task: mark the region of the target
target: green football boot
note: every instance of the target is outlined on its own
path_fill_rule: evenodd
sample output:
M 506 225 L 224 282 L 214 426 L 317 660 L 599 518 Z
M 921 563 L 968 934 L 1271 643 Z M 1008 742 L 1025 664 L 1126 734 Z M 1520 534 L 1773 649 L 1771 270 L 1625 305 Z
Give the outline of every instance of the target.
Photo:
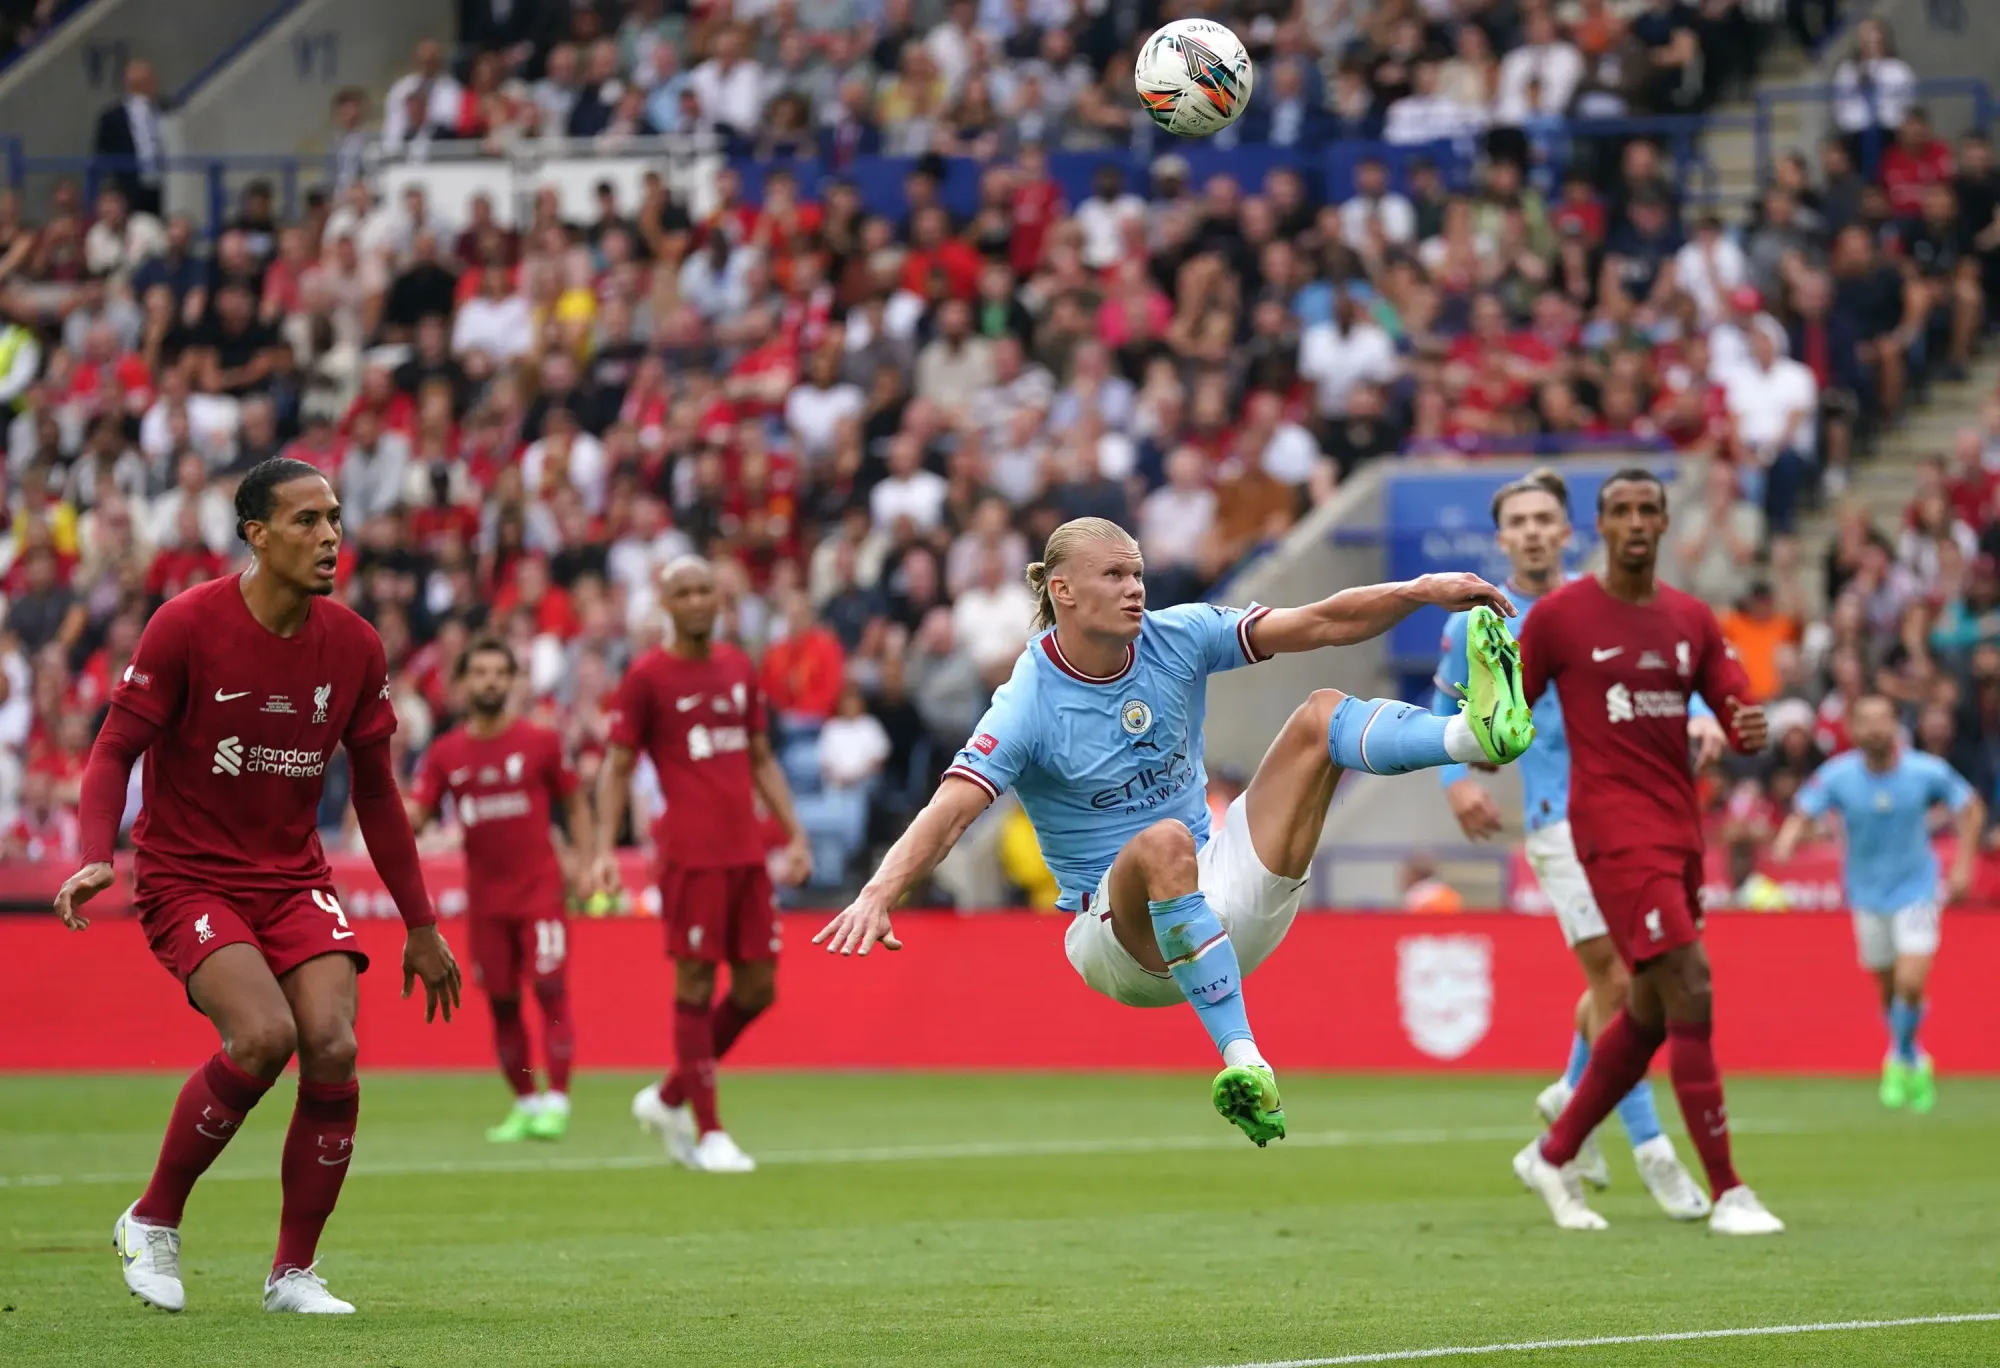
M 1905 1068 L 1908 1079 L 1908 1104 L 1911 1111 L 1920 1114 L 1927 1114 L 1933 1110 L 1937 1100 L 1934 1063 L 1929 1055 L 1921 1055 L 1917 1065 Z
M 1893 1110 L 1902 1108 L 1908 1103 L 1910 1096 L 1910 1080 L 1908 1067 L 1892 1055 L 1884 1061 L 1878 1095 L 1881 1103 L 1885 1108 Z
M 1285 1138 L 1286 1121 L 1274 1076 L 1268 1067 L 1240 1065 L 1223 1069 L 1214 1079 L 1211 1098 L 1220 1115 L 1243 1131 L 1245 1135 L 1261 1148 L 1271 1140 Z
M 521 1142 L 532 1135 L 536 1117 L 535 1111 L 525 1101 L 517 1102 L 503 1122 L 486 1130 L 486 1139 L 491 1143 L 505 1144 Z
M 570 1117 L 570 1107 L 545 1100 L 530 1121 L 527 1132 L 530 1138 L 547 1141 L 559 1140 L 565 1135 Z
M 1468 681 L 1463 708 L 1469 725 L 1491 764 L 1506 765 L 1527 751 L 1536 735 L 1530 708 L 1523 695 L 1524 684 L 1519 647 L 1501 616 L 1489 607 L 1478 606 L 1469 613 L 1467 643 Z

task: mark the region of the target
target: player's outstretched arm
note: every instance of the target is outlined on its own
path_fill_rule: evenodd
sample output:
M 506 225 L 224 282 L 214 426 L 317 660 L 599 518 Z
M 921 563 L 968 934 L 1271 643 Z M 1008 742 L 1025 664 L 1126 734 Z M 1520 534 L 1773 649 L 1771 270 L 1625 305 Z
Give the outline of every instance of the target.
M 787 843 L 782 857 L 784 881 L 794 884 L 802 883 L 810 876 L 812 861 L 809 839 L 797 818 L 788 782 L 767 735 L 759 733 L 751 739 L 752 781 L 758 796 L 783 830 Z
M 1429 574 L 1413 580 L 1352 588 L 1310 605 L 1268 611 L 1250 625 L 1251 644 L 1259 657 L 1350 645 L 1380 636 L 1422 606 L 1438 605 L 1453 613 L 1485 605 L 1508 617 L 1516 616 L 1516 609 L 1501 590 L 1472 573 Z
M 92 747 L 82 781 L 79 802 L 82 867 L 64 882 L 53 904 L 57 915 L 70 930 L 81 931 L 90 924 L 77 910 L 114 883 L 112 859 L 124 811 L 132 766 L 159 734 L 159 725 L 115 701 Z
M 426 1021 L 434 1020 L 441 1010 L 447 1023 L 460 1000 L 461 974 L 450 950 L 436 926 L 436 917 L 423 882 L 415 835 L 396 782 L 387 736 L 380 740 L 348 748 L 352 783 L 351 801 L 369 856 L 408 929 L 404 957 L 404 998 L 409 997 L 415 982 L 421 980 L 425 987 Z
M 1770 857 L 1774 862 L 1781 863 L 1788 861 L 1799 843 L 1812 833 L 1816 826 L 1814 818 L 1806 813 L 1795 810 L 1787 816 L 1769 850 Z
M 876 942 L 893 951 L 902 948 L 891 927 L 890 912 L 912 888 L 942 860 L 991 800 L 987 791 L 969 780 L 947 776 L 939 790 L 887 853 L 877 871 L 855 900 L 813 937 L 813 944 L 825 944 L 829 953 L 866 955 Z

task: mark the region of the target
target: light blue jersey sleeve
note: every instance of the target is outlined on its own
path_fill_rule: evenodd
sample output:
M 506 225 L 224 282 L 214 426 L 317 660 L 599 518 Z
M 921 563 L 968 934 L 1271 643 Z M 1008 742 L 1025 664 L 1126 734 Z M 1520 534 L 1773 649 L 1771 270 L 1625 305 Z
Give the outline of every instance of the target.
M 1931 803 L 1944 805 L 1954 814 L 1962 812 L 1975 796 L 1972 786 L 1944 759 L 1926 754 L 1923 758 Z
M 1035 715 L 1036 680 L 1032 664 L 1024 653 L 1012 677 L 997 690 L 971 736 L 954 757 L 944 775 L 970 780 L 995 799 L 1015 784 L 1038 759 L 1041 731 Z
M 1148 614 L 1159 647 L 1189 671 L 1189 677 L 1196 679 L 1263 661 L 1269 657 L 1256 651 L 1251 640 L 1251 627 L 1271 610 L 1254 603 L 1245 608 L 1199 602 L 1179 605 Z
M 1448 718 L 1457 715 L 1469 680 L 1469 667 L 1467 657 L 1468 613 L 1452 614 L 1447 620 L 1441 643 L 1441 656 L 1434 678 L 1434 689 L 1431 709 L 1434 714 Z M 1439 768 L 1440 783 L 1447 788 L 1470 774 L 1465 764 L 1452 764 Z
M 1836 787 L 1840 774 L 1848 767 L 1845 759 L 1837 758 L 1820 766 L 1799 789 L 1794 799 L 1794 806 L 1797 811 L 1816 821 L 1824 818 L 1837 802 Z

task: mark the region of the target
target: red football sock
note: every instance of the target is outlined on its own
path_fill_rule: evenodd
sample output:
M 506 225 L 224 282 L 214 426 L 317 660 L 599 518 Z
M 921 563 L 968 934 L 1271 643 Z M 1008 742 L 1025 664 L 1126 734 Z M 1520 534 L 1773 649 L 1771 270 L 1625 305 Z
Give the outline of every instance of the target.
M 351 1159 L 358 1114 L 358 1080 L 335 1084 L 301 1081 L 281 1160 L 282 1199 L 279 1238 L 272 1274 L 312 1266 L 320 1235 L 335 1206 Z
M 193 1185 L 225 1148 L 248 1113 L 273 1084 L 250 1074 L 220 1050 L 186 1080 L 174 1106 L 152 1178 L 133 1211 L 140 1220 L 150 1224 L 178 1228 Z
M 716 1069 L 713 1026 L 709 1007 L 676 1002 L 675 1017 L 676 1068 L 658 1089 L 662 1100 L 669 1106 L 692 1105 L 698 1129 L 702 1134 L 721 1128 L 717 1112 L 715 1079 Z
M 744 1029 L 762 1014 L 764 1007 L 746 1008 L 741 1006 L 732 998 L 726 996 L 711 1014 L 714 1056 L 718 1061 L 725 1057 Z
M 568 1092 L 574 1052 L 574 1027 L 566 985 L 551 983 L 537 983 L 535 990 L 541 1009 L 543 1022 L 545 1057 L 548 1085 L 551 1091 L 564 1094 Z
M 1595 1040 L 1586 1069 L 1566 1107 L 1541 1142 L 1541 1152 L 1548 1161 L 1559 1166 L 1572 1161 L 1586 1139 L 1644 1076 L 1665 1035 L 1658 1027 L 1646 1028 L 1621 1009 Z
M 1711 1186 L 1712 1196 L 1718 1197 L 1741 1182 L 1733 1167 L 1723 1089 L 1712 1046 L 1712 1024 L 1670 1020 L 1667 1024 L 1670 1077 L 1691 1139 L 1701 1158 Z
M 517 1098 L 529 1097 L 536 1091 L 534 1074 L 530 1058 L 530 1043 L 519 999 L 489 999 L 495 1048 L 501 1072 Z

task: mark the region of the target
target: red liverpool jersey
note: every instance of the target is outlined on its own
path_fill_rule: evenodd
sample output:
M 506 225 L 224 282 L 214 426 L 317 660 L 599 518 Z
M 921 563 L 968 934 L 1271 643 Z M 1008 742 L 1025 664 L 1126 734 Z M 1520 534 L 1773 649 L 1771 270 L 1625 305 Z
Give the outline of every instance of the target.
M 644 751 L 653 761 L 668 807 L 659 835 L 662 863 L 673 868 L 707 868 L 764 864 L 767 845 L 756 810 L 750 753 L 750 740 L 766 730 L 766 710 L 749 657 L 732 645 L 717 642 L 706 660 L 685 659 L 660 648 L 648 652 L 631 666 L 620 685 L 612 718 L 612 743 Z
M 316 827 L 325 766 L 338 744 L 353 748 L 386 740 L 395 730 L 383 646 L 371 625 L 331 598 L 312 600 L 305 625 L 291 638 L 277 636 L 253 618 L 234 575 L 195 586 L 168 601 L 150 620 L 111 701 L 162 729 L 143 757 L 143 809 L 134 828 L 136 888 L 142 896 L 173 884 L 196 884 L 230 893 L 325 887 L 331 879 Z
M 1750 684 L 1706 603 L 1662 584 L 1651 602 L 1635 606 L 1612 597 L 1596 576 L 1584 576 L 1560 587 L 1537 603 L 1521 631 L 1527 701 L 1532 704 L 1552 684 L 1560 699 L 1571 756 L 1570 821 L 1578 854 L 1586 860 L 1617 850 L 1652 846 L 1700 852 L 1703 844 L 1687 734 L 1689 694 L 1698 691 L 1723 721 L 1732 715 L 1727 700 L 1750 701 Z
M 413 794 L 424 807 L 435 810 L 446 793 L 452 796 L 463 836 L 470 915 L 519 920 L 543 919 L 561 912 L 566 888 L 551 833 L 553 812 L 576 790 L 577 779 L 554 730 L 516 719 L 498 736 L 480 740 L 461 727 L 439 738 L 423 756 Z

